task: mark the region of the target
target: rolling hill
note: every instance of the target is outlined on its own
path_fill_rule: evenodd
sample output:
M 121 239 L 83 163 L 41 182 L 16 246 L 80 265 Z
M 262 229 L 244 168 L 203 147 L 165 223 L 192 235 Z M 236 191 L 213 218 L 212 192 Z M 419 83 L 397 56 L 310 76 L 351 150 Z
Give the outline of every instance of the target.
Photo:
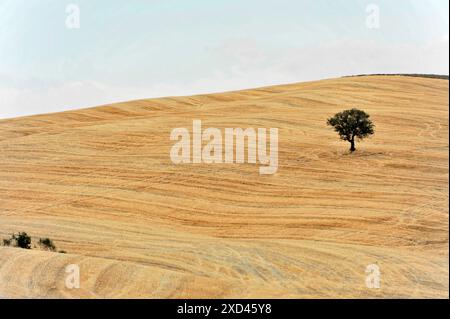
M 68 254 L 0 247 L 0 297 L 87 298 L 332 298 L 430 297 L 449 298 L 449 259 L 448 252 L 449 194 L 448 173 L 449 129 L 448 80 L 406 76 L 362 76 L 326 80 L 207 95 L 140 100 L 60 113 L 0 120 L 0 238 L 7 238 L 12 232 L 25 231 L 36 241 L 39 237 L 49 237 Z M 204 127 L 273 127 L 279 129 L 279 168 L 275 175 L 259 175 L 257 164 L 172 164 L 169 154 L 173 143 L 169 138 L 172 128 L 191 127 L 193 119 L 201 119 Z M 348 147 L 325 122 L 327 118 L 344 109 L 357 106 L 370 114 L 376 126 L 375 136 L 357 144 L 357 153 L 349 154 Z M 80 265 L 81 289 L 66 289 L 64 268 L 69 264 Z M 371 264 L 379 265 L 381 275 L 381 289 L 367 289 L 365 268 Z

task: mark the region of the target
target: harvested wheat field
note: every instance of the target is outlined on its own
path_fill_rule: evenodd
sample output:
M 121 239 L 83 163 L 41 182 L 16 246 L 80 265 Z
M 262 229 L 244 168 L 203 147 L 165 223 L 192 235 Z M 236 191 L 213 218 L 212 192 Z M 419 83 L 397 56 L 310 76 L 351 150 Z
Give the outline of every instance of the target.
M 0 297 L 85 298 L 338 298 L 430 297 L 449 298 L 448 215 L 448 159 L 449 135 L 448 80 L 398 76 L 366 76 L 335 79 L 208 95 L 141 100 L 74 111 L 5 120 L 0 121 L 0 238 L 7 238 L 12 232 L 26 231 L 34 240 L 47 236 L 67 254 L 0 246 Z M 279 128 L 279 168 L 275 175 L 259 175 L 259 164 L 172 164 L 169 153 L 174 142 L 170 140 L 171 130 L 178 127 L 192 128 L 193 119 L 201 119 L 203 127 Z M 358 107 L 369 113 L 376 126 L 375 135 L 357 144 L 357 152 L 349 154 L 349 143 L 339 140 L 337 135 L 326 123 L 327 118 L 344 109 Z M 81 282 L 79 290 L 65 287 L 65 267 L 70 264 L 80 265 Z M 366 288 L 366 266 L 378 264 L 381 274 L 381 288 Z

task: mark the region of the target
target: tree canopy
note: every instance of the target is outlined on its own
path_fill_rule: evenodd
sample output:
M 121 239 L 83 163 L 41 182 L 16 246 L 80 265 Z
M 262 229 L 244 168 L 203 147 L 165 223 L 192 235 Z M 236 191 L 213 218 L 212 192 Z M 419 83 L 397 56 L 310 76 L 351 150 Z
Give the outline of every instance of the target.
M 336 114 L 332 117 L 328 119 L 327 124 L 333 127 L 335 131 L 339 134 L 340 138 L 351 143 L 350 151 L 352 152 L 356 150 L 355 145 L 355 138 L 362 139 L 374 134 L 374 125 L 370 119 L 369 120 L 370 115 L 359 109 L 354 108 Z

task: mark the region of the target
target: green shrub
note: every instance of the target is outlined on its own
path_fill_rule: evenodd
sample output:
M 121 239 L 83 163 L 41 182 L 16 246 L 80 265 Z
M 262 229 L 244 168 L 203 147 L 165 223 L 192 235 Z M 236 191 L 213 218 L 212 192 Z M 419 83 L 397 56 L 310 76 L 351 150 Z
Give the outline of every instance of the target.
M 56 247 L 51 239 L 47 238 L 40 238 L 38 243 L 40 247 L 46 250 L 52 251 L 56 251 Z
M 26 234 L 28 233 L 24 232 L 19 232 L 17 235 L 13 234 L 11 238 L 11 240 L 16 242 L 16 246 L 20 248 L 27 249 L 31 249 L 31 237 Z
M 11 246 L 11 239 L 3 239 L 3 246 Z

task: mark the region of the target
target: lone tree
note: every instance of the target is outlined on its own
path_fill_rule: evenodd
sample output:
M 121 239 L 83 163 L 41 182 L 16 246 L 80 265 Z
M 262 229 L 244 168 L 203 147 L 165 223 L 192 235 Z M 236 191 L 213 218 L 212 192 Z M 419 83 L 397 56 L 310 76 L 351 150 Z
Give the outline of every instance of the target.
M 331 118 L 328 119 L 327 124 L 334 127 L 334 129 L 339 135 L 341 139 L 347 141 L 351 143 L 350 151 L 353 152 L 356 150 L 355 145 L 355 138 L 362 139 L 374 134 L 374 125 L 369 118 L 370 116 L 366 113 L 364 111 L 355 108 L 338 113 Z

